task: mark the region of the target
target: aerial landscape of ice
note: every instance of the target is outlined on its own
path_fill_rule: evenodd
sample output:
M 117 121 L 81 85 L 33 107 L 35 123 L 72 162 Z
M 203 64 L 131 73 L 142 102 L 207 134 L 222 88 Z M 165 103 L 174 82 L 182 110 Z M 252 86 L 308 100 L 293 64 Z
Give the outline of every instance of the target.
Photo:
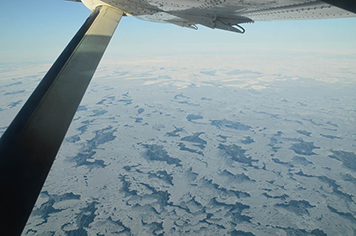
M 268 235 L 356 235 L 356 67 L 356 56 L 297 53 L 261 53 L 261 55 L 225 55 L 217 54 L 144 57 L 135 59 L 105 60 L 101 63 L 76 114 L 24 231 L 23 235 Z M 4 65 L 0 67 L 0 135 L 4 131 L 48 69 L 48 65 L 36 64 Z

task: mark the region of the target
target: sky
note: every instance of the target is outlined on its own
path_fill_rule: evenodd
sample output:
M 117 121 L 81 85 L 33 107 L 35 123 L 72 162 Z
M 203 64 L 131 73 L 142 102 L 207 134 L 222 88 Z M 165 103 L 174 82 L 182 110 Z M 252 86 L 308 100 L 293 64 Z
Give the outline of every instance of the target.
M 218 30 L 213 30 L 199 25 L 199 31 L 179 27 L 174 25 L 148 22 L 131 17 L 124 17 L 120 23 L 106 53 L 106 58 L 111 58 L 138 55 L 167 55 L 187 53 L 217 53 L 262 52 L 266 51 L 275 52 L 317 52 L 343 54 L 356 54 L 356 18 L 323 20 L 295 21 L 259 22 L 243 25 L 247 31 L 244 35 Z M 28 1 L 15 0 L 11 1 L 1 1 L 0 6 L 2 10 L 0 17 L 0 63 L 33 62 L 47 62 L 54 61 L 79 28 L 90 14 L 90 10 L 80 3 L 61 0 L 44 0 Z

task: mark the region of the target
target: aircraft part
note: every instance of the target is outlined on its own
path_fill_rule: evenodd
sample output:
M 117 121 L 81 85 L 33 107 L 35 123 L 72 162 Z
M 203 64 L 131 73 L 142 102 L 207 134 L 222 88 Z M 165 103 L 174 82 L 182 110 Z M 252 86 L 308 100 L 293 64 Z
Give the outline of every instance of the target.
M 347 10 L 351 12 L 356 13 L 356 1 L 352 0 L 323 0 L 323 2 L 325 2 L 341 8 Z
M 0 139 L 0 181 L 1 191 L 0 200 L 2 207 L 1 231 L 3 235 L 20 235 L 25 225 L 48 174 L 70 124 L 102 56 L 123 14 L 121 10 L 107 6 L 98 6 L 89 17 L 53 65 Z
M 211 0 L 207 1 L 187 0 L 81 0 L 90 10 L 94 6 L 103 2 L 123 10 L 126 15 L 130 15 L 143 20 L 165 23 L 171 23 L 180 26 L 195 29 L 198 24 L 215 29 L 215 28 L 243 34 L 244 30 L 239 24 L 261 21 L 294 20 L 322 19 L 352 17 L 356 17 L 356 4 L 354 0 L 327 0 L 323 1 L 317 0 L 243 0 Z

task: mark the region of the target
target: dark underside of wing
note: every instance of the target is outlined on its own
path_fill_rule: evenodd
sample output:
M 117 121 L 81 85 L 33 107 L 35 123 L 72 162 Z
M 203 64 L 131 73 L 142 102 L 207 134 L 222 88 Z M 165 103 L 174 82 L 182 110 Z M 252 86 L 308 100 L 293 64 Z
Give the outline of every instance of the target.
M 301 3 L 282 6 L 274 8 L 269 8 L 257 10 L 246 11 L 242 13 L 243 16 L 248 17 L 256 21 L 264 21 L 287 20 L 298 20 L 319 19 L 340 18 L 351 17 L 355 17 L 355 14 L 353 13 L 326 3 L 319 1 L 315 1 L 313 2 Z

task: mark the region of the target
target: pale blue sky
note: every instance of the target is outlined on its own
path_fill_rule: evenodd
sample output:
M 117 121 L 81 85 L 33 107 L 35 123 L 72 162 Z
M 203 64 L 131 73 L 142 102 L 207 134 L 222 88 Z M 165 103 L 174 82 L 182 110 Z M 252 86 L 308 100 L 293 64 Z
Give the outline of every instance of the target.
M 244 25 L 247 32 L 243 35 L 217 30 L 213 30 L 200 26 L 198 31 L 167 24 L 162 24 L 142 21 L 132 17 L 124 17 L 120 23 L 107 52 L 107 56 L 120 56 L 136 54 L 163 54 L 213 52 L 217 52 L 262 51 L 270 50 L 277 51 L 330 51 L 334 53 L 356 53 L 356 18 L 347 19 L 273 22 L 260 22 Z M 29 1 L 13 0 L 11 1 L 1 1 L 0 6 L 3 12 L 0 16 L 0 30 L 1 34 L 0 41 L 0 62 L 15 62 L 20 61 L 27 62 L 41 62 L 54 60 L 59 54 L 76 32 L 91 12 L 83 4 L 61 0 L 43 0 Z

